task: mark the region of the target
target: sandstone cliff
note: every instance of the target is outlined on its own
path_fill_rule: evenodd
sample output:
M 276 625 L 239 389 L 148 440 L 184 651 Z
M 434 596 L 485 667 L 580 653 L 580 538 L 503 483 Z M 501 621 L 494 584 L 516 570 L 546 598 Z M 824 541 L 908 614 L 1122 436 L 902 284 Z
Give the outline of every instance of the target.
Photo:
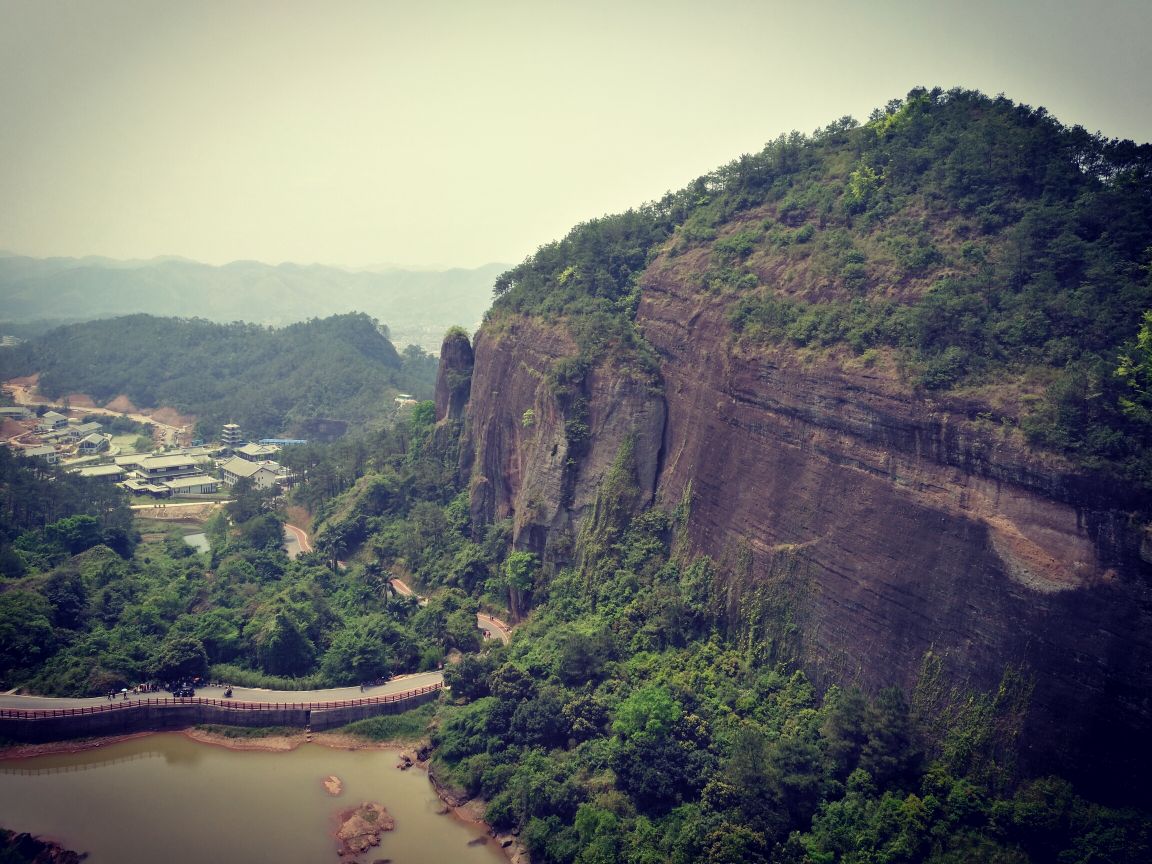
M 1005 674 L 1018 674 L 1030 696 L 1023 722 L 1024 761 L 1033 767 L 1119 779 L 1152 767 L 1147 743 L 1152 687 L 1152 594 L 1126 497 L 1028 451 L 1015 437 L 979 416 L 981 406 L 931 402 L 910 392 L 885 370 L 805 359 L 793 350 L 745 353 L 735 349 L 722 300 L 700 294 L 658 259 L 645 274 L 637 325 L 660 355 L 662 383 L 610 362 L 594 363 L 573 382 L 561 379 L 579 352 L 560 324 L 512 316 L 478 334 L 462 457 L 476 525 L 509 518 L 515 544 L 558 564 L 567 562 L 600 483 L 626 438 L 635 440 L 642 502 L 692 502 L 686 531 L 692 551 L 718 562 L 717 598 L 781 658 L 796 656 L 819 683 L 856 684 L 871 691 L 895 684 L 916 693 L 927 656 L 938 660 L 943 675 L 924 710 L 949 712 L 967 691 L 996 692 Z M 572 440 L 573 418 L 587 425 L 586 440 Z
M 819 683 L 904 688 L 924 719 L 962 715 L 979 692 L 1000 707 L 1006 739 L 1017 733 L 1031 768 L 1135 783 L 1152 765 L 1152 543 L 1145 535 L 1152 471 L 1148 442 L 1152 404 L 1152 351 L 1129 357 L 1152 296 L 1145 274 L 1152 223 L 1150 151 L 1060 128 L 1042 112 L 965 92 L 915 91 L 864 126 L 837 123 L 810 139 L 783 138 L 642 209 L 587 223 L 496 280 L 497 309 L 479 335 L 461 466 L 471 484 L 474 521 L 511 520 L 514 542 L 559 565 L 579 561 L 575 547 L 609 467 L 626 442 L 636 458 L 636 500 L 688 512 L 677 552 L 711 557 L 717 573 L 710 600 L 726 631 L 770 659 L 797 660 Z M 1124 488 L 1076 465 L 1101 465 L 1143 487 Z
M 482 525 L 510 518 L 515 546 L 541 555 L 546 562 L 568 560 L 579 524 L 625 440 L 636 440 L 637 480 L 643 499 L 653 501 L 665 418 L 664 400 L 652 381 L 634 371 L 604 363 L 573 371 L 570 366 L 578 350 L 563 327 L 531 319 L 519 319 L 481 331 L 476 340 L 474 372 L 464 441 L 461 447 L 462 471 L 470 481 L 473 524 Z
M 1141 739 L 1150 722 L 1148 695 L 1152 690 L 1152 592 L 1123 496 L 1030 455 L 1005 432 L 981 426 L 974 406 L 933 404 L 904 390 L 881 371 L 824 364 L 814 367 L 789 350 L 746 355 L 733 350 L 722 304 L 699 295 L 659 262 L 647 272 L 637 322 L 661 356 L 668 408 L 658 493 L 666 501 L 677 502 L 689 488 L 693 504 L 688 527 L 693 546 L 723 564 L 720 589 L 733 607 L 758 586 L 769 583 L 783 603 L 787 621 L 768 622 L 764 635 L 776 638 L 821 681 L 857 683 L 870 691 L 894 684 L 914 691 L 927 653 L 940 657 L 950 686 L 994 692 L 1006 670 L 1019 670 L 1034 684 L 1023 739 L 1035 764 L 1072 772 L 1100 757 L 1111 760 L 1105 774 L 1133 767 L 1126 759 L 1149 750 Z
M 474 361 L 473 349 L 464 331 L 453 330 L 448 333 L 442 342 L 435 391 L 435 407 L 437 420 L 451 419 L 458 420 L 462 418 L 469 397 Z

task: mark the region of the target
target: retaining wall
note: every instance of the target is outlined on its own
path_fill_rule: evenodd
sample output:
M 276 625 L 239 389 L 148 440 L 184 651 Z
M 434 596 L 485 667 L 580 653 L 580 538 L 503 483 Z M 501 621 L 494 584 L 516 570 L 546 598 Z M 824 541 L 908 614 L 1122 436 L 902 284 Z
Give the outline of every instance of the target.
M 82 708 L 47 710 L 0 709 L 0 738 L 26 743 L 38 743 L 75 738 L 122 735 L 146 731 L 172 730 L 207 724 L 255 727 L 282 726 L 321 730 L 335 728 L 357 720 L 405 711 L 438 698 L 442 685 L 437 684 L 409 692 L 372 698 L 334 702 L 290 703 L 260 703 L 198 698 L 140 699 Z

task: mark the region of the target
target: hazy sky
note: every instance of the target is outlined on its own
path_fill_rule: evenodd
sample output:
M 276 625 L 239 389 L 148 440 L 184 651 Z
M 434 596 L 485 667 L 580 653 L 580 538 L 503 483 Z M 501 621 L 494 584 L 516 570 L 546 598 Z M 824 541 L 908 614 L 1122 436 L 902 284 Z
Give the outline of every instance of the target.
M 0 0 L 0 249 L 34 256 L 95 254 L 124 258 L 174 254 L 218 264 L 239 258 L 362 266 L 384 262 L 434 266 L 472 266 L 491 261 L 518 262 L 580 221 L 649 201 L 795 128 L 806 133 L 849 113 L 859 119 L 917 85 L 974 88 L 1047 109 L 1065 123 L 1144 142 L 1152 141 L 1152 3 L 1147 0 L 858 0 L 661 0 L 474 0 L 156 1 L 128 0 Z

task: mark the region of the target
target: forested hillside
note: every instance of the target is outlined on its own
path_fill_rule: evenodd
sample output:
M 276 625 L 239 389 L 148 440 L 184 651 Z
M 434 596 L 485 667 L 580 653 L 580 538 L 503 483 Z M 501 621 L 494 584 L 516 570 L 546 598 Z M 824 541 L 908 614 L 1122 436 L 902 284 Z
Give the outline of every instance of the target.
M 497 279 L 493 322 L 509 311 L 549 317 L 563 312 L 588 356 L 610 343 L 622 344 L 641 360 L 652 355 L 631 329 L 645 267 L 662 247 L 665 272 L 688 272 L 700 291 L 730 303 L 731 349 L 746 351 L 798 348 L 815 363 L 823 355 L 890 371 L 910 390 L 969 399 L 984 406 L 990 421 L 1022 430 L 1030 445 L 1067 456 L 1092 471 L 1105 470 L 1143 484 L 1152 483 L 1148 389 L 1152 364 L 1144 313 L 1152 307 L 1149 251 L 1152 247 L 1152 147 L 1063 126 L 1044 111 L 967 91 L 917 90 L 875 112 L 865 125 L 846 117 L 809 137 L 793 132 L 652 204 L 584 224 Z
M 399 355 L 384 330 L 363 313 L 312 320 L 278 329 L 243 323 L 218 324 L 200 319 L 175 319 L 138 315 L 72 325 L 51 331 L 13 349 L 0 351 L 0 379 L 40 372 L 40 391 L 55 399 L 71 393 L 85 393 L 102 403 L 125 393 L 139 408 L 170 406 L 197 417 L 209 437 L 217 434 L 221 423 L 236 422 L 251 436 L 275 436 L 314 418 L 333 418 L 357 423 L 381 417 L 390 410 L 397 391 L 430 397 L 435 375 L 435 359 L 413 345 Z

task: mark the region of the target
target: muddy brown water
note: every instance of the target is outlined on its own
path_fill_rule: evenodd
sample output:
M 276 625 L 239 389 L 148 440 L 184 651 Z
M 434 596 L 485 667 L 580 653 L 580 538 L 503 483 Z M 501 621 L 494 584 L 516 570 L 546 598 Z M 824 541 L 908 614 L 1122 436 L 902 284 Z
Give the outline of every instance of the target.
M 423 770 L 398 771 L 396 751 L 341 751 L 310 743 L 288 752 L 237 751 L 195 742 L 175 732 L 142 737 L 79 753 L 0 761 L 0 826 L 56 840 L 69 849 L 89 853 L 88 864 L 184 864 L 262 862 L 273 864 L 312 864 L 389 859 L 396 864 L 433 863 L 489 864 L 506 860 L 492 841 L 480 844 L 483 830 L 445 813 Z M 340 812 L 364 801 L 383 803 L 395 820 L 396 829 L 383 835 L 380 846 L 356 858 L 338 858 L 334 836 Z M 324 791 L 323 780 L 332 774 L 343 780 L 343 793 L 336 798 Z

